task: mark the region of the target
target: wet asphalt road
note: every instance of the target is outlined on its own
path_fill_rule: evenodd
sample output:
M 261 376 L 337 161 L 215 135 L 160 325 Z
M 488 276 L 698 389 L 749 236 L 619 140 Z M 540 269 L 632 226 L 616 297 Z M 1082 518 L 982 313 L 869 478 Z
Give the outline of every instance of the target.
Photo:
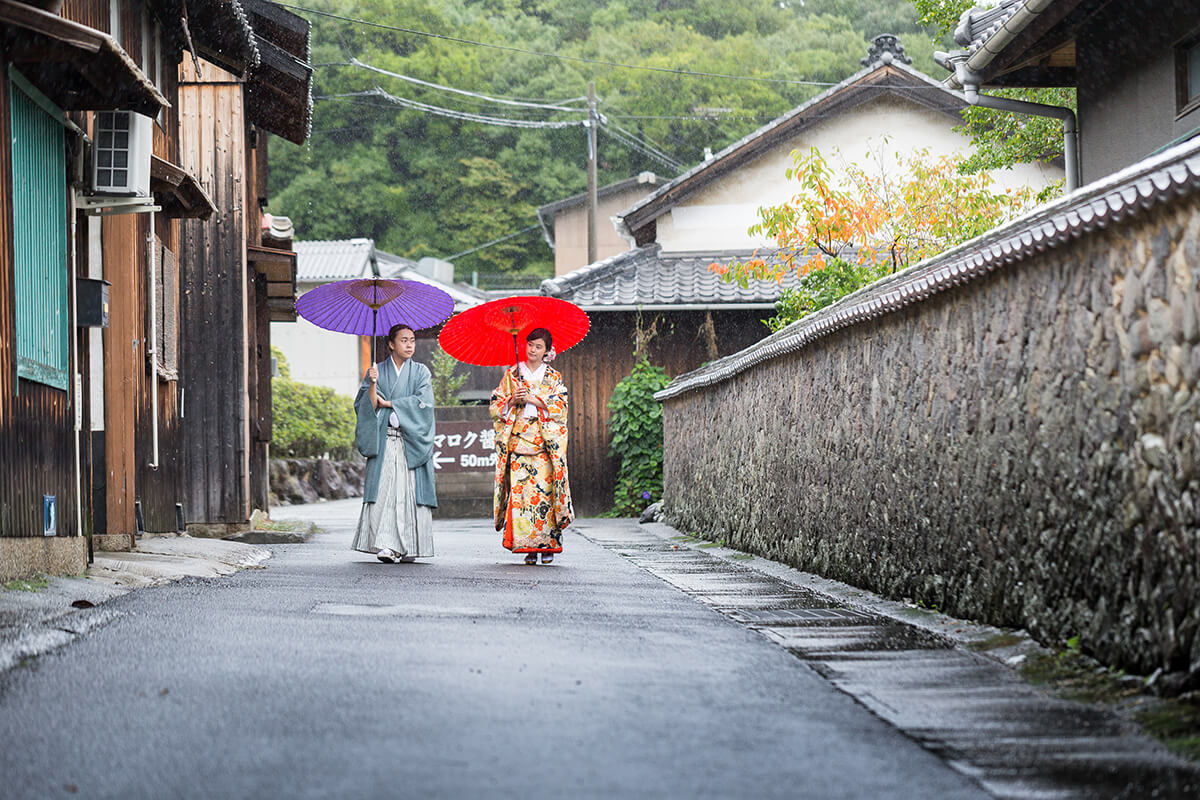
M 347 550 L 358 504 L 343 501 L 277 512 L 308 515 L 330 530 L 307 544 L 275 546 L 265 569 L 134 592 L 108 604 L 121 616 L 102 629 L 8 674 L 0 685 L 0 796 L 8 798 L 85 797 L 670 797 L 967 798 L 988 796 L 975 784 L 838 690 L 798 658 L 588 539 L 569 534 L 564 555 L 552 566 L 528 567 L 503 549 L 485 521 L 435 523 L 436 558 L 427 563 L 386 565 Z M 593 536 L 628 520 L 584 520 L 580 527 Z

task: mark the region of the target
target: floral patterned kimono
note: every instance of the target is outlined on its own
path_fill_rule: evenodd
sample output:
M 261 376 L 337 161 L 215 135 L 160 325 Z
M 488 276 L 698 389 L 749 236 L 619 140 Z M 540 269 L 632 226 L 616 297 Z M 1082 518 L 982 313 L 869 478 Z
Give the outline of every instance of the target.
M 503 546 L 515 553 L 558 553 L 562 551 L 562 534 L 574 518 L 566 465 L 568 393 L 560 373 L 546 365 L 541 380 L 532 386 L 532 393 L 546 404 L 546 409 L 536 408 L 536 416 L 527 416 L 528 406 L 516 407 L 505 413 L 505 406 L 517 386 L 516 367 L 507 370 L 491 398 L 490 408 L 494 427 L 497 452 L 494 492 L 494 522 L 496 531 L 503 531 Z

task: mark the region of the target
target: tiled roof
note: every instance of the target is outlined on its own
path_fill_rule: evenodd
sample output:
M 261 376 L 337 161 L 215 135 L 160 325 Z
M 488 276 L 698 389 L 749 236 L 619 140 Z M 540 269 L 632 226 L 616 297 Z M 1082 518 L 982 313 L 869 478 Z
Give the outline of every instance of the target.
M 296 241 L 293 248 L 297 254 L 297 282 L 302 283 L 324 282 L 370 276 L 378 274 L 375 260 L 373 240 L 365 238 L 347 239 L 349 240 Z
M 618 228 L 628 234 L 669 210 L 678 202 L 744 162 L 756 157 L 770 147 L 835 114 L 887 92 L 899 95 L 956 116 L 967 104 L 962 96 L 931 77 L 897 60 L 876 62 L 725 148 L 711 158 L 700 163 L 631 206 L 616 217 Z
M 701 306 L 715 308 L 746 305 L 769 307 L 778 299 L 782 287 L 794 284 L 794 278 L 787 279 L 782 284 L 767 280 L 753 280 L 746 289 L 724 281 L 708 269 L 711 262 L 727 263 L 752 257 L 751 251 L 719 251 L 699 253 L 663 253 L 659 244 L 650 244 L 609 258 L 554 279 L 543 281 L 540 293 L 568 300 L 588 310 L 598 310 L 643 307 Z
M 870 285 L 794 323 L 746 349 L 679 377 L 654 396 L 660 401 L 728 379 L 760 363 L 803 348 L 837 330 L 888 314 L 983 276 L 996 269 L 1108 226 L 1143 210 L 1178 197 L 1200 193 L 1200 140 L 1193 140 L 1171 148 L 1038 209 L 1021 218 L 919 264 Z
M 999 0 L 999 2 L 989 7 L 977 7 L 969 9 L 962 14 L 954 34 L 955 41 L 972 53 L 978 50 L 985 41 L 1000 31 L 1019 9 L 1027 4 L 1028 0 Z

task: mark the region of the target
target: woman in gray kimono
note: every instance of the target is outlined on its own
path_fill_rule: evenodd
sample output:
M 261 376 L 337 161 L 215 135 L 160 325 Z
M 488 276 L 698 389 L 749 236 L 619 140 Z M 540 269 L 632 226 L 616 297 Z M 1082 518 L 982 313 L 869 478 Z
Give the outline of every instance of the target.
M 352 549 L 373 554 L 386 563 L 405 562 L 434 555 L 431 510 L 437 506 L 433 457 L 434 429 L 434 403 L 430 371 L 425 365 L 412 361 L 416 340 L 413 329 L 401 323 L 388 330 L 389 358 L 369 368 L 355 399 L 357 448 L 367 459 L 364 501 Z

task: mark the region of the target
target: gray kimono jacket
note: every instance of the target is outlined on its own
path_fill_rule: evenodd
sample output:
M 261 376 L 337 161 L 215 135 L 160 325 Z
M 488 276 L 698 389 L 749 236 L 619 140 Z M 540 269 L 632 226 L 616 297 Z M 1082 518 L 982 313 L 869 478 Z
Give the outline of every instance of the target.
M 370 379 L 365 375 L 355 399 L 356 422 L 355 443 L 360 453 L 368 458 L 363 496 L 365 503 L 374 503 L 377 499 L 382 466 L 379 456 L 385 451 L 390 414 L 394 412 L 399 419 L 409 469 L 414 471 L 416 501 L 419 505 L 437 507 L 433 455 L 435 429 L 434 404 L 430 371 L 426 366 L 412 360 L 398 373 L 391 357 L 378 364 L 377 395 L 393 404 L 393 408 L 373 408 L 369 393 Z

